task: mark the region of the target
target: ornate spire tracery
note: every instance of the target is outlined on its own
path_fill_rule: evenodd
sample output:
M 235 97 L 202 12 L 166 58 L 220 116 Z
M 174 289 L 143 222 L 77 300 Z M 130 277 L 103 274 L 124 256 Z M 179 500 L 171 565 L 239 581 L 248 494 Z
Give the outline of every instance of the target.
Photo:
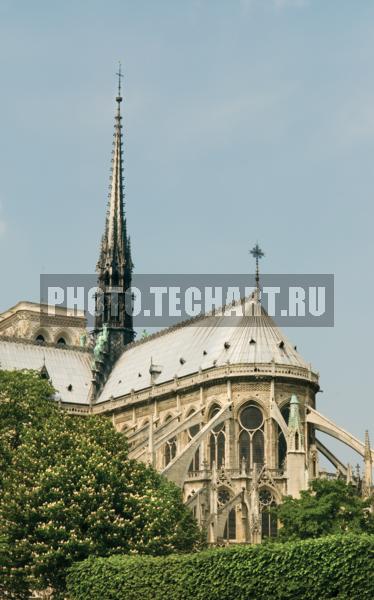
M 118 87 L 116 99 L 116 109 L 114 121 L 114 128 L 111 172 L 104 234 L 102 240 L 97 268 L 99 290 L 101 297 L 100 303 L 101 307 L 97 312 L 95 323 L 96 332 L 102 331 L 104 324 L 109 328 L 109 352 L 115 359 L 123 349 L 124 345 L 132 341 L 134 336 L 132 317 L 128 308 L 129 304 L 128 300 L 133 268 L 131 253 L 130 241 L 127 231 L 124 203 L 123 158 L 123 143 L 121 105 L 123 100 L 121 87 L 122 73 L 121 64 L 119 64 L 118 77 Z M 114 341 L 117 349 L 113 350 Z
M 132 269 L 132 264 L 130 250 L 130 241 L 127 234 L 126 221 L 124 211 L 124 192 L 123 169 L 123 150 L 121 104 L 123 99 L 121 93 L 121 78 L 123 78 L 120 64 L 118 74 L 118 93 L 116 99 L 117 107 L 114 126 L 111 173 L 109 189 L 105 231 L 103 236 L 99 261 L 97 267 L 99 274 L 102 269 L 112 269 L 114 273 L 119 267 L 123 267 L 127 264 Z

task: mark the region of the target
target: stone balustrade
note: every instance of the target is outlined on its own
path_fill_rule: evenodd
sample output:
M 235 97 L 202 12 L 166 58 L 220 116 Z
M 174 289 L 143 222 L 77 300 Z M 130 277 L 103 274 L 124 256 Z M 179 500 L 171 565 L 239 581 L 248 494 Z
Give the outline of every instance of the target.
M 125 406 L 144 403 L 152 399 L 176 394 L 191 388 L 219 380 L 226 379 L 233 379 L 244 376 L 253 379 L 264 377 L 286 378 L 296 380 L 308 381 L 318 386 L 319 378 L 319 374 L 303 367 L 279 365 L 274 363 L 256 364 L 250 364 L 232 365 L 230 364 L 211 368 L 185 377 L 177 378 L 159 385 L 155 385 L 136 392 L 134 391 L 124 396 L 93 405 L 92 412 L 96 414 L 105 413 L 119 409 Z

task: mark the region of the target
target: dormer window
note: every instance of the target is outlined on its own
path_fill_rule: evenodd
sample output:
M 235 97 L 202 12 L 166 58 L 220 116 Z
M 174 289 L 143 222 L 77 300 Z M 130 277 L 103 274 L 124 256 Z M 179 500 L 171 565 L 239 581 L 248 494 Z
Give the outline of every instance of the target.
M 45 365 L 45 363 L 42 368 L 40 370 L 40 377 L 43 379 L 48 380 L 50 379 L 49 374 Z
M 45 343 L 45 339 L 43 335 L 41 334 L 40 334 L 36 337 L 35 341 L 40 344 L 41 344 Z
M 62 337 L 60 337 L 57 342 L 57 345 L 61 346 L 65 346 L 66 344 L 66 340 Z

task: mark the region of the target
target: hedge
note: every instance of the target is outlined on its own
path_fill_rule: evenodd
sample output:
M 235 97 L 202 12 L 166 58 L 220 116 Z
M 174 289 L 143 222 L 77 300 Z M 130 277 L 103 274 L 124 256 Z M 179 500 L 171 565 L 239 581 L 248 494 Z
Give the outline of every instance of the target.
M 193 554 L 164 557 L 127 556 L 119 555 L 106 558 L 92 558 L 73 565 L 68 575 L 68 589 L 71 600 L 261 600 L 277 599 L 320 600 L 335 598 L 342 600 L 372 600 L 374 596 L 373 564 L 374 552 L 374 535 L 353 535 L 347 534 L 303 541 L 280 543 L 272 543 L 256 546 L 231 546 L 226 548 L 209 550 Z

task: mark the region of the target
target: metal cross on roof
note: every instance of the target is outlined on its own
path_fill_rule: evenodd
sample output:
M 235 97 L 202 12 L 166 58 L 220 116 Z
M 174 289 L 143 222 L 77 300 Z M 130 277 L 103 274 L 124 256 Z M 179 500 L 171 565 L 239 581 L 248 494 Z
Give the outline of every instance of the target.
M 265 256 L 264 252 L 261 249 L 257 241 L 256 244 L 250 252 L 251 255 L 255 258 L 256 262 L 256 286 L 259 290 L 259 260 Z
M 118 71 L 116 74 L 118 77 L 118 98 L 122 97 L 121 96 L 121 78 L 125 77 L 124 76 L 122 73 L 122 66 L 120 60 L 119 62 L 119 66 Z

